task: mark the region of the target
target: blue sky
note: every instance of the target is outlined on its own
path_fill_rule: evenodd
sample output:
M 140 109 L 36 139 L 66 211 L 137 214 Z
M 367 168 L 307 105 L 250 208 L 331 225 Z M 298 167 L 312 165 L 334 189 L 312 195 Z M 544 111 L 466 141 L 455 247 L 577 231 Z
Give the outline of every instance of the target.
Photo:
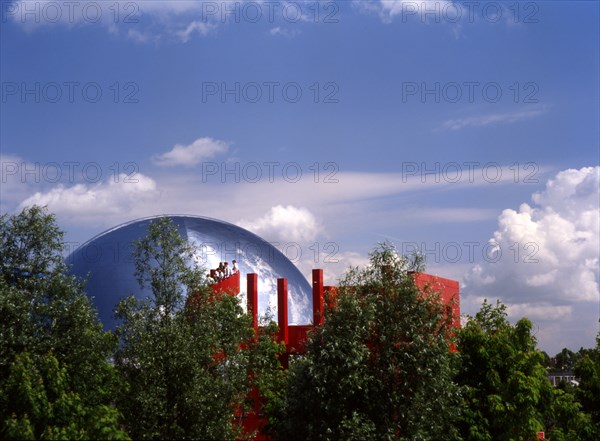
M 363 264 L 377 241 L 392 240 L 402 252 L 419 249 L 427 256 L 429 272 L 461 281 L 463 313 L 475 313 L 483 298 L 504 300 L 513 319 L 526 315 L 535 320 L 540 346 L 550 353 L 592 345 L 598 329 L 599 169 L 599 3 L 590 1 L 484 2 L 418 1 L 177 1 L 97 2 L 2 1 L 0 71 L 2 89 L 0 135 L 2 169 L 1 212 L 14 212 L 33 203 L 47 204 L 55 214 L 73 246 L 114 225 L 137 217 L 166 213 L 183 213 L 219 218 L 245 227 L 273 242 L 298 245 L 303 254 L 293 260 L 306 273 L 311 267 L 324 267 L 332 284 L 348 265 Z

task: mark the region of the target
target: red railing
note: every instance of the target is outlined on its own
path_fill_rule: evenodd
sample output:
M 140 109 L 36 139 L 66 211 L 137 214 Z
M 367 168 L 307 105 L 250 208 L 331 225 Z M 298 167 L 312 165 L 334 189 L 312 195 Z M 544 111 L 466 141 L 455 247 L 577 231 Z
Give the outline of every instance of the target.
M 240 290 L 240 275 L 239 271 L 230 276 L 222 279 L 219 281 L 211 285 L 211 289 L 216 293 L 225 293 L 231 295 L 235 295 L 239 294 Z

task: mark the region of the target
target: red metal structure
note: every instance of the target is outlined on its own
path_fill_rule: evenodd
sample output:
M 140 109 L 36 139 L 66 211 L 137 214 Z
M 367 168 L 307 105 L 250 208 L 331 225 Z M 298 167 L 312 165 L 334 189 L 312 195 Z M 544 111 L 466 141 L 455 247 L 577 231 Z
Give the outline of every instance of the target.
M 219 281 L 211 286 L 215 293 L 225 293 L 231 295 L 238 295 L 240 292 L 240 273 L 236 272 L 230 276 Z M 211 276 L 215 277 L 215 270 L 211 270 Z
M 459 285 L 458 281 L 431 275 L 424 273 L 417 273 L 413 273 L 416 286 L 424 292 L 431 292 L 440 293 L 442 302 L 446 307 L 446 312 L 448 316 L 452 317 L 452 326 L 455 328 L 460 328 L 460 300 Z
M 324 274 L 322 269 L 312 269 L 313 324 L 307 325 L 289 325 L 288 314 L 288 282 L 286 278 L 277 279 L 277 287 L 279 340 L 284 342 L 286 347 L 286 353 L 281 356 L 282 367 L 287 368 L 290 355 L 304 354 L 308 333 L 314 326 L 323 324 L 325 293 L 335 293 L 336 287 L 324 285 Z M 433 292 L 440 293 L 442 302 L 446 307 L 446 313 L 452 317 L 452 325 L 456 328 L 460 328 L 460 308 L 459 285 L 457 281 L 422 273 L 414 272 L 413 276 L 417 287 L 426 295 Z M 264 440 L 268 439 L 261 430 L 266 421 L 260 410 L 260 398 L 256 390 L 251 395 L 254 405 L 253 411 L 242 416 L 242 423 L 247 434 L 256 431 L 256 440 Z M 246 275 L 247 291 L 247 310 L 252 316 L 253 327 L 258 333 L 258 274 L 251 273 Z M 240 293 L 240 274 L 239 272 L 211 286 L 215 294 L 226 293 L 230 295 L 236 295 Z

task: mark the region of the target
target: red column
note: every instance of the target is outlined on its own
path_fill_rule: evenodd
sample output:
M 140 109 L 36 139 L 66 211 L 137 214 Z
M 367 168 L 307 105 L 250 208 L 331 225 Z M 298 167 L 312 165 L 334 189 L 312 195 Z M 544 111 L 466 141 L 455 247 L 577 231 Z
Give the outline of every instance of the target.
M 324 298 L 323 269 L 312 269 L 312 283 L 313 305 L 313 322 L 314 326 L 323 324 L 323 315 L 324 305 L 323 307 Z
M 280 341 L 284 341 L 287 346 L 289 343 L 288 314 L 288 282 L 287 278 L 278 278 L 277 281 L 278 303 L 278 319 L 279 333 Z
M 247 307 L 248 313 L 252 313 L 252 323 L 255 331 L 255 335 L 258 335 L 258 274 L 254 273 L 248 273 L 247 276 Z

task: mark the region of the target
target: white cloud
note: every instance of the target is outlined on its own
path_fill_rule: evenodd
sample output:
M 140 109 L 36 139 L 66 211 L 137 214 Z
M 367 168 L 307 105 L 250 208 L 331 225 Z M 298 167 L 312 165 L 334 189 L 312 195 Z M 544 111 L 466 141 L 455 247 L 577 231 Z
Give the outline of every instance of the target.
M 100 26 L 106 29 L 110 34 L 117 35 L 122 30 L 126 36 L 140 43 L 160 40 L 165 37 L 175 38 L 185 42 L 194 34 L 205 36 L 216 27 L 221 15 L 210 12 L 216 6 L 219 10 L 226 7 L 230 0 L 222 0 L 218 2 L 203 0 L 152 1 L 134 2 L 126 0 L 104 1 L 85 0 L 74 2 L 59 2 L 52 0 L 15 0 L 7 6 L 3 5 L 3 20 L 10 19 L 20 24 L 29 32 L 42 27 L 62 25 L 70 28 Z
M 217 218 L 235 223 L 242 218 L 267 232 L 267 225 L 274 222 L 272 207 L 302 207 L 318 217 L 318 233 L 285 233 L 294 237 L 313 237 L 317 234 L 326 235 L 320 224 L 326 224 L 336 240 L 360 232 L 384 232 L 389 229 L 409 225 L 442 222 L 468 222 L 493 218 L 489 211 L 482 208 L 461 210 L 457 207 L 424 209 L 416 217 L 410 209 L 395 209 L 382 202 L 387 197 L 401 197 L 434 188 L 461 192 L 470 188 L 514 184 L 510 169 L 503 169 L 501 180 L 493 184 L 485 180 L 481 169 L 475 169 L 472 174 L 464 171 L 459 182 L 454 182 L 428 175 L 423 183 L 420 174 L 407 176 L 400 173 L 378 173 L 338 172 L 328 178 L 335 178 L 334 182 L 324 182 L 325 174 L 316 183 L 308 165 L 301 167 L 304 173 L 295 181 L 292 167 L 286 175 L 284 164 L 277 165 L 270 177 L 268 166 L 262 168 L 262 176 L 258 182 L 250 182 L 243 177 L 244 163 L 232 163 L 228 157 L 224 162 L 211 162 L 215 170 L 199 167 L 192 169 L 165 170 L 151 177 L 156 189 L 149 204 L 146 198 L 131 204 L 129 208 L 108 217 L 94 206 L 84 211 L 89 224 L 107 227 L 139 217 L 167 213 L 193 214 Z M 61 180 L 62 188 L 51 182 L 28 186 L 15 184 L 20 191 L 14 193 L 14 209 L 26 198 L 29 204 L 33 199 L 64 202 L 65 197 L 76 192 L 74 184 L 89 184 L 76 188 L 82 195 L 99 190 L 88 181 L 84 182 Z M 215 151 L 225 150 L 225 145 L 219 141 L 207 141 L 172 149 L 164 155 L 163 164 L 193 164 Z M 84 216 L 83 212 L 60 220 L 72 227 Z M 63 177 L 68 177 L 67 169 L 63 169 Z M 342 220 L 339 215 L 341 211 L 347 215 Z M 365 212 L 371 213 L 371 217 L 364 217 Z M 240 176 L 235 175 L 236 166 Z
M 54 0 L 17 0 L 10 2 L 3 2 L 2 20 L 11 20 L 30 32 L 43 27 L 59 26 L 74 28 L 101 26 L 113 35 L 122 34 L 139 43 L 175 40 L 185 43 L 195 36 L 205 37 L 221 26 L 245 22 L 267 24 L 278 23 L 315 22 L 314 13 L 307 3 L 295 1 L 265 2 L 261 0 L 156 0 L 137 2 L 126 0 L 101 1 L 85 0 L 74 2 L 58 2 Z M 294 36 L 298 31 L 276 27 L 281 30 L 280 35 Z
M 509 316 L 516 317 L 527 317 L 532 320 L 555 320 L 564 319 L 570 317 L 573 309 L 572 306 L 566 305 L 554 305 L 546 303 L 536 303 L 532 304 L 527 303 L 523 304 L 515 304 L 507 306 L 507 312 Z
M 319 182 L 314 182 L 314 174 L 308 170 L 308 166 L 291 168 L 285 173 L 281 164 L 273 169 L 273 181 L 269 180 L 268 168 L 263 167 L 261 179 L 254 183 L 245 179 L 243 171 L 246 164 L 241 163 L 236 172 L 229 172 L 226 177 L 222 172 L 225 168 L 225 164 L 217 164 L 219 169 L 214 175 L 197 173 L 195 179 L 205 185 L 212 183 L 226 183 L 231 184 L 216 190 L 226 194 L 236 202 L 232 205 L 242 208 L 253 207 L 265 211 L 275 205 L 318 206 L 323 210 L 338 211 L 343 204 L 350 204 L 361 209 L 366 201 L 393 195 L 397 195 L 435 188 L 440 189 L 463 191 L 468 188 L 514 184 L 512 171 L 507 167 L 502 167 L 485 169 L 477 168 L 470 173 L 464 170 L 458 180 L 445 179 L 442 174 L 425 176 L 420 174 L 347 172 L 339 172 L 331 176 L 334 182 L 324 182 L 322 175 Z M 437 209 L 437 215 L 444 213 L 456 220 L 466 220 L 471 214 L 478 219 L 491 216 L 488 211 L 476 209 L 463 215 L 452 209 L 443 210 Z M 435 214 L 426 214 L 422 215 L 432 220 Z M 228 164 L 227 169 L 235 170 L 234 164 Z M 256 174 L 253 167 L 252 179 Z M 296 173 L 299 168 L 302 174 Z M 239 179 L 234 184 L 234 178 Z M 500 176 L 496 181 L 495 175 Z
M 300 30 L 296 29 L 292 29 L 284 28 L 280 26 L 276 26 L 272 28 L 271 28 L 269 32 L 270 36 L 281 36 L 290 38 L 300 34 L 301 32 Z
M 512 112 L 477 116 L 458 119 L 447 120 L 442 125 L 442 129 L 456 130 L 460 130 L 467 127 L 482 127 L 494 124 L 507 123 L 513 123 L 536 117 L 546 112 L 546 109 L 537 108 L 535 109 Z
M 475 170 L 471 179 L 465 171 L 460 182 L 451 182 L 428 175 L 426 182 L 422 182 L 420 176 L 403 176 L 399 173 L 374 173 L 340 172 L 332 176 L 338 182 L 326 183 L 322 178 L 315 184 L 313 172 L 308 171 L 308 165 L 303 167 L 304 172 L 297 182 L 290 182 L 293 173 L 291 167 L 286 180 L 282 175 L 282 164 L 275 168 L 270 181 L 268 168 L 263 167 L 261 179 L 257 182 L 248 182 L 243 175 L 244 163 L 213 162 L 214 170 L 202 167 L 172 171 L 168 170 L 154 176 L 160 194 L 149 204 L 139 205 L 134 213 L 124 211 L 118 221 L 123 222 L 138 216 L 150 216 L 159 213 L 185 213 L 213 217 L 236 223 L 242 218 L 249 224 L 261 218 L 265 223 L 273 207 L 282 206 L 302 207 L 319 216 L 321 222 L 331 225 L 336 237 L 351 234 L 366 228 L 384 231 L 402 225 L 442 222 L 464 222 L 494 218 L 486 209 L 466 209 L 465 214 L 454 208 L 425 210 L 416 217 L 411 210 L 390 208 L 388 203 L 381 206 L 382 198 L 441 188 L 451 191 L 463 191 L 484 186 L 514 185 L 510 171 L 505 169 L 499 182 L 491 184 L 484 179 L 480 169 Z M 110 228 L 111 222 L 99 214 L 97 221 Z M 340 220 L 339 212 L 347 214 Z M 233 172 L 238 164 L 238 176 Z M 372 213 L 370 217 L 364 217 L 365 212 Z
M 302 242 L 313 241 L 322 230 L 314 215 L 310 211 L 305 208 L 298 208 L 291 205 L 286 206 L 278 205 L 273 207 L 262 217 L 251 221 L 245 220 L 238 221 L 239 225 L 270 241 L 280 240 L 286 242 Z
M 462 30 L 461 23 L 470 23 L 481 22 L 493 24 L 501 22 L 513 28 L 517 23 L 513 12 L 508 5 L 496 3 L 491 7 L 486 7 L 485 3 L 481 4 L 477 2 L 470 4 L 452 0 L 353 0 L 352 4 L 355 9 L 366 14 L 377 15 L 383 23 L 388 24 L 398 19 L 403 23 L 411 21 L 419 21 L 424 24 L 442 23 L 451 25 L 456 39 Z
M 50 211 L 62 218 L 69 219 L 69 223 L 81 223 L 91 221 L 95 223 L 100 220 L 107 221 L 119 219 L 124 215 L 132 217 L 144 206 L 155 200 L 159 195 L 155 181 L 148 177 L 138 173 L 133 180 L 123 173 L 114 179 L 96 184 L 76 184 L 71 186 L 59 185 L 46 192 L 37 192 L 23 201 L 18 209 L 34 205 L 47 205 Z
M 147 42 L 152 40 L 152 36 L 149 34 L 140 31 L 135 29 L 129 29 L 127 34 L 129 38 L 139 43 L 147 43 Z
M 581 225 L 585 227 L 598 226 L 597 223 L 590 223 L 590 218 L 586 216 L 581 216 L 583 212 L 588 214 L 593 213 L 597 214 L 598 203 L 599 173 L 599 167 L 588 167 L 578 170 L 574 169 L 570 169 L 560 172 L 555 178 L 548 181 L 545 191 L 534 194 L 532 198 L 535 203 L 558 213 L 570 220 L 574 222 L 583 222 Z
M 493 276 L 488 274 L 484 274 L 484 270 L 479 263 L 471 268 L 469 272 L 465 276 L 466 281 L 470 284 L 480 287 L 493 284 L 497 279 Z
M 499 298 L 508 305 L 511 315 L 525 315 L 541 320 L 568 320 L 570 311 L 578 304 L 592 304 L 591 308 L 597 309 L 600 298 L 599 280 L 600 226 L 600 194 L 599 185 L 600 167 L 587 167 L 577 170 L 571 169 L 560 172 L 546 184 L 545 190 L 531 196 L 535 205 L 522 204 L 518 211 L 511 209 L 504 210 L 498 219 L 498 227 L 490 240 L 501 253 L 492 256 L 489 261 L 476 266 L 464 277 L 465 287 L 464 294 L 468 296 Z M 593 336 L 598 323 L 588 322 L 586 331 Z M 549 337 L 542 332 L 541 339 Z
M 410 0 L 380 0 L 381 10 L 392 18 L 396 16 L 404 14 L 404 16 L 418 15 L 423 16 L 430 11 L 434 12 L 438 14 L 442 14 L 442 10 L 453 3 L 449 0 L 422 0 L 418 1 Z
M 189 166 L 194 166 L 203 161 L 214 157 L 219 154 L 226 153 L 229 149 L 229 145 L 222 141 L 207 137 L 203 137 L 195 140 L 192 144 L 186 145 L 177 144 L 168 152 L 154 157 L 153 160 L 158 166 L 176 166 L 180 165 Z
M 99 1 L 95 0 L 83 0 L 72 2 L 49 0 L 16 0 L 3 2 L 2 20 L 11 20 L 22 25 L 28 31 L 50 26 L 83 27 L 101 26 L 113 35 L 122 34 L 140 43 L 171 39 L 186 42 L 196 35 L 205 36 L 220 26 L 245 22 L 271 25 L 270 34 L 294 37 L 302 31 L 287 26 L 302 23 L 336 23 L 339 19 L 339 10 L 325 4 L 317 11 L 309 0 L 295 1 L 284 0 L 272 2 L 260 0 L 151 0 L 138 2 L 126 0 Z M 400 19 L 403 23 L 418 20 L 423 23 L 441 23 L 451 25 L 455 39 L 462 31 L 461 23 L 484 20 L 495 23 L 496 17 L 511 26 L 515 25 L 511 10 L 501 4 L 484 14 L 481 6 L 464 6 L 459 2 L 448 0 L 353 0 L 352 5 L 358 12 L 376 15 L 384 24 Z M 280 27 L 278 23 L 285 24 L 287 28 Z
M 35 166 L 27 162 L 22 158 L 16 155 L 8 154 L 0 154 L 0 204 L 2 207 L 2 212 L 6 212 L 13 208 L 12 204 L 17 204 L 29 194 L 29 188 L 28 181 L 37 179 L 37 172 L 33 175 L 27 175 L 25 171 L 36 170 Z
M 445 21 L 454 21 L 457 13 L 462 14 L 461 7 L 450 0 L 353 0 L 352 5 L 361 12 L 378 15 L 382 22 L 389 23 L 397 18 L 404 22 L 414 19 L 419 19 L 422 23 L 432 22 L 441 22 L 443 17 L 448 17 Z
M 189 23 L 185 29 L 176 33 L 180 38 L 183 43 L 187 43 L 194 34 L 199 34 L 202 36 L 206 36 L 218 27 L 214 24 L 196 20 Z

